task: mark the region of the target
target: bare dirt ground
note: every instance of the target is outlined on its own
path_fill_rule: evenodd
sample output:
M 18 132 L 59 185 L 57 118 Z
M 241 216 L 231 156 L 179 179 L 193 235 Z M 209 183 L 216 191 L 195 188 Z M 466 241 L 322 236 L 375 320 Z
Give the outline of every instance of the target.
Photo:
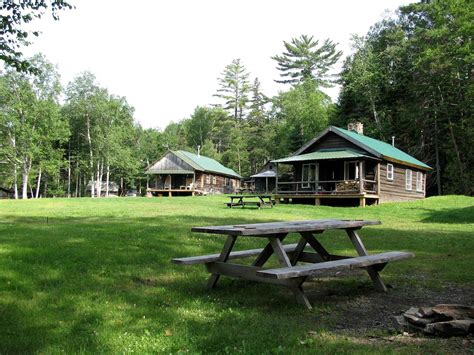
M 350 342 L 376 345 L 389 344 L 395 349 L 400 348 L 407 344 L 420 345 L 420 352 L 424 348 L 424 344 L 438 349 L 440 353 L 474 354 L 474 336 L 463 337 L 437 338 L 420 334 L 401 333 L 395 329 L 390 317 L 399 315 L 411 307 L 434 306 L 438 304 L 455 304 L 474 305 L 474 288 L 460 288 L 459 286 L 445 285 L 441 288 L 431 288 L 423 284 L 391 287 L 388 283 L 389 291 L 386 293 L 379 293 L 372 289 L 370 281 L 363 282 L 359 279 L 356 284 L 336 285 L 326 280 L 308 282 L 306 289 L 311 302 L 337 304 L 337 312 L 331 312 L 324 316 L 325 327 L 334 333 L 345 336 Z

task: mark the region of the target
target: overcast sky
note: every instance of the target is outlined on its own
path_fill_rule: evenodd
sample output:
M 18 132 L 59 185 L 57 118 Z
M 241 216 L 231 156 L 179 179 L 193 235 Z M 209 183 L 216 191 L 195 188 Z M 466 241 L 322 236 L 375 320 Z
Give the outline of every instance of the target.
M 57 64 L 64 86 L 82 71 L 90 71 L 95 74 L 100 85 L 107 88 L 110 93 L 126 97 L 128 101 L 135 109 L 135 118 L 142 126 L 163 128 L 171 121 L 178 121 L 190 115 L 196 106 L 217 103 L 218 99 L 212 96 L 217 91 L 217 80 L 226 65 L 236 58 L 240 58 L 253 78 L 258 77 L 261 82 L 264 93 L 270 96 L 288 88 L 273 81 L 279 77 L 275 63 L 270 57 L 283 51 L 283 40 L 288 41 L 303 34 L 313 35 L 315 39 L 329 38 L 338 43 L 345 55 L 350 53 L 350 34 L 364 35 L 374 23 L 383 18 L 386 10 L 393 11 L 399 6 L 414 1 L 402 0 L 317 1 L 313 0 L 243 0 L 235 1 L 217 0 L 181 1 L 69 0 L 77 6 L 75 10 L 63 12 L 60 21 L 56 22 L 46 16 L 37 26 L 43 33 L 24 53 L 30 55 L 37 52 L 43 52 L 51 62 Z M 336 101 L 338 91 L 337 87 L 326 92 Z

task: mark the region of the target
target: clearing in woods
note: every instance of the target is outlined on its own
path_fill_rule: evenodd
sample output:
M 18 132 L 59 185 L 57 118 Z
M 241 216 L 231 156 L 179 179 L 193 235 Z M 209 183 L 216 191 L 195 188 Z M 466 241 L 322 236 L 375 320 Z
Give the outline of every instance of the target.
M 474 198 L 458 196 L 437 197 L 415 202 L 390 204 L 360 208 L 338 208 L 297 205 L 280 205 L 272 209 L 227 209 L 228 197 L 79 199 L 46 199 L 22 201 L 0 200 L 0 352 L 10 353 L 93 352 L 289 353 L 342 352 L 469 352 L 474 344 L 472 339 L 439 339 L 398 335 L 392 331 L 389 318 L 413 306 L 432 306 L 439 303 L 470 303 L 474 298 L 474 274 L 471 269 L 474 258 Z M 391 287 L 387 294 L 376 293 L 366 273 L 311 281 L 306 287 L 314 308 L 310 312 L 295 302 L 291 293 L 282 287 L 223 278 L 216 289 L 209 293 L 205 287 L 208 274 L 201 265 L 186 267 L 170 263 L 171 258 L 220 252 L 225 237 L 191 233 L 191 226 L 235 224 L 320 218 L 373 219 L 382 221 L 382 225 L 363 228 L 361 235 L 369 253 L 397 250 L 413 252 L 417 257 L 398 263 L 390 263 L 381 275 Z M 321 240 L 329 250 L 342 254 L 354 251 L 341 230 L 324 233 Z M 262 247 L 258 240 L 241 238 L 235 250 Z M 284 242 L 295 242 L 295 235 Z

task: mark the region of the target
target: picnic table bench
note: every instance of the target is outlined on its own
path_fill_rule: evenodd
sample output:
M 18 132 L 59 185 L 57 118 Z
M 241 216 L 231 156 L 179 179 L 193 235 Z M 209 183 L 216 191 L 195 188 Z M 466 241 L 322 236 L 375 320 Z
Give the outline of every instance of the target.
M 300 303 L 311 310 L 311 305 L 301 286 L 308 278 L 327 275 L 338 271 L 345 270 L 366 269 L 376 289 L 385 293 L 387 289 L 379 273 L 389 262 L 414 257 L 412 253 L 393 251 L 369 255 L 357 232 L 363 226 L 380 224 L 380 221 L 354 220 L 342 220 L 326 219 L 324 220 L 313 220 L 218 226 L 193 227 L 191 231 L 212 234 L 228 235 L 221 253 L 172 259 L 173 263 L 187 265 L 204 264 L 211 275 L 208 281 L 208 289 L 215 287 L 221 275 L 285 286 L 291 289 Z M 358 257 L 331 254 L 318 240 L 317 236 L 327 230 L 340 229 L 345 230 L 357 253 Z M 238 236 L 268 239 L 265 248 L 237 251 L 232 251 Z M 300 233 L 299 243 L 284 245 L 282 243 L 289 233 Z M 228 261 L 253 256 L 257 256 L 251 265 L 236 264 Z M 277 257 L 280 267 L 274 268 L 264 268 L 265 264 L 274 253 Z
M 255 206 L 259 208 L 264 207 L 268 207 L 272 208 L 275 203 L 272 199 L 272 195 L 252 194 L 254 195 L 230 195 L 230 202 L 226 204 L 228 208 L 236 207 Z

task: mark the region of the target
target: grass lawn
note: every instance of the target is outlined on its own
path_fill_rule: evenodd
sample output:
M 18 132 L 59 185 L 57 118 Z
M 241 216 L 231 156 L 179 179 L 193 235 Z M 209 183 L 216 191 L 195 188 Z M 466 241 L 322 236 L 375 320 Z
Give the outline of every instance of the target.
M 460 339 L 438 339 L 397 335 L 391 331 L 389 318 L 412 306 L 427 306 L 439 303 L 472 303 L 474 296 L 474 198 L 455 196 L 430 198 L 423 201 L 356 208 L 338 208 L 297 205 L 279 205 L 273 209 L 226 209 L 227 197 L 216 197 L 83 199 L 51 199 L 20 201 L 0 200 L 0 353 L 94 353 L 98 352 L 283 353 L 451 352 L 456 353 L 472 351 L 474 343 Z M 381 275 L 391 287 L 386 295 L 375 292 L 367 275 L 362 273 L 349 277 L 313 281 L 306 286 L 314 308 L 310 311 L 296 303 L 290 291 L 277 286 L 222 278 L 216 289 L 210 292 L 205 289 L 208 274 L 201 265 L 183 266 L 171 264 L 170 258 L 220 252 L 225 237 L 191 233 L 191 226 L 308 219 L 320 218 L 379 219 L 383 225 L 365 227 L 359 232 L 370 253 L 398 250 L 415 252 L 416 258 L 389 264 Z M 324 233 L 321 240 L 330 251 L 337 253 L 354 253 L 351 244 L 341 230 Z M 240 238 L 236 249 L 262 246 L 263 241 Z

